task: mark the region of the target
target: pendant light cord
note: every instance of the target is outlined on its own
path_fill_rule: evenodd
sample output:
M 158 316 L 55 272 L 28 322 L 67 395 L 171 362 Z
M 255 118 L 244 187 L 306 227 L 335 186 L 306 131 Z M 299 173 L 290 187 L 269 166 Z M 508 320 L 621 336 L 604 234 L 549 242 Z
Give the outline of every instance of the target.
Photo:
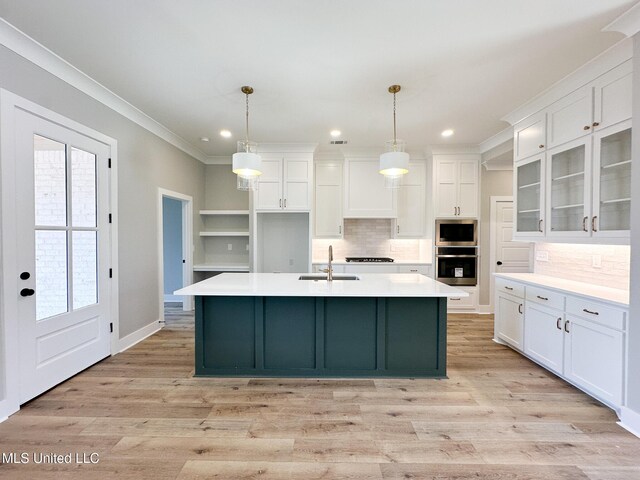
M 246 136 L 245 151 L 249 153 L 249 94 L 247 93 L 245 94 L 246 98 Z
M 396 94 L 394 91 L 393 96 L 393 143 L 394 151 L 395 151 L 397 147 L 396 132 Z

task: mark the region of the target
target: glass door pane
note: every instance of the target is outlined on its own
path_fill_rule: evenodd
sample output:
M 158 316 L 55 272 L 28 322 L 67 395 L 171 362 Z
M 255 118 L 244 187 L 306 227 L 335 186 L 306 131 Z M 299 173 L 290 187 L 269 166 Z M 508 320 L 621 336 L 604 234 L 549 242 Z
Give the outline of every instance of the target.
M 96 236 L 97 232 L 93 231 L 75 231 L 72 233 L 73 257 L 73 273 L 72 277 L 73 289 L 73 310 L 97 303 L 97 245 Z
M 551 216 L 551 231 L 560 232 L 579 232 L 584 230 L 583 226 L 585 207 L 585 182 L 586 146 L 583 144 L 551 155 L 551 202 L 550 206 Z
M 96 227 L 96 155 L 76 148 L 71 148 L 71 186 L 72 208 L 72 227 Z
M 66 145 L 62 143 L 34 134 L 34 174 L 35 208 L 35 224 L 41 226 L 59 226 L 63 227 L 67 225 L 66 170 Z
M 631 128 L 603 137 L 600 141 L 599 200 L 599 212 L 598 231 L 617 231 L 630 229 L 631 166 Z
M 35 257 L 36 273 L 36 320 L 40 320 L 63 313 L 68 312 L 68 293 L 67 236 L 65 231 L 37 230 L 35 234 L 35 245 L 36 253 Z
M 538 232 L 541 216 L 541 177 L 542 161 L 540 159 L 517 167 L 517 232 Z

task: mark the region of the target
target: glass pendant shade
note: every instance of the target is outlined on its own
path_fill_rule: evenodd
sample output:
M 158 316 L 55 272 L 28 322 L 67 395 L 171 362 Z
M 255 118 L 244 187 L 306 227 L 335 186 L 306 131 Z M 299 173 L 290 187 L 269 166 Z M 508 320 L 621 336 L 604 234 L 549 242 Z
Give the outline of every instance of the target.
M 237 176 L 237 188 L 240 190 L 256 190 L 258 177 L 262 174 L 261 167 L 261 157 L 256 152 L 257 144 L 254 142 L 248 142 L 238 141 L 238 152 L 232 155 L 232 170 Z
M 387 151 L 380 156 L 380 168 L 379 173 L 385 176 L 385 186 L 389 188 L 398 188 L 400 185 L 400 181 L 403 175 L 409 172 L 409 163 L 410 157 L 408 153 L 404 152 L 404 143 L 400 141 L 391 141 L 387 143 Z

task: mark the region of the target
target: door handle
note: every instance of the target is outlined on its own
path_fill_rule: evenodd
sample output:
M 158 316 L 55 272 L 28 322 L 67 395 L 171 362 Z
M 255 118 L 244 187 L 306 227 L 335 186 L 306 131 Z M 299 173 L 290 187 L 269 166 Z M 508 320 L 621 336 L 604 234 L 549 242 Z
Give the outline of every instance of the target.
M 401 233 L 400 232 L 400 227 L 401 226 L 397 225 L 397 234 Z
M 287 200 L 285 197 L 284 202 L 284 208 L 288 207 L 287 206 Z
M 588 230 L 586 225 L 587 219 L 588 221 L 588 216 L 585 216 L 583 219 L 583 230 L 584 232 L 588 232 Z
M 20 295 L 23 297 L 28 297 L 34 295 L 35 291 L 34 289 L 29 288 L 25 288 L 20 291 Z
M 560 324 L 561 324 L 562 318 L 560 317 L 557 319 L 556 326 L 558 330 L 562 330 L 562 328 Z
M 458 215 L 459 217 L 461 213 L 460 208 L 459 206 L 457 207 L 458 211 Z
M 497 261 L 497 265 L 500 266 L 504 263 L 501 261 Z
M 570 329 L 569 331 L 568 326 L 570 322 L 569 320 L 566 320 L 564 324 L 564 329 L 566 333 L 570 333 Z
M 539 220 L 539 224 L 538 228 L 539 232 L 543 232 L 542 223 L 543 223 L 543 219 L 541 219 Z
M 22 272 L 19 277 L 22 280 L 26 280 L 30 278 L 30 273 L 25 271 L 26 272 Z
M 342 225 L 339 225 L 339 234 L 342 234 Z
M 279 202 L 279 208 L 282 208 L 282 199 L 280 199 Z
M 523 312 L 522 310 L 523 304 L 519 304 L 518 309 L 519 314 L 522 314 Z
M 597 232 L 598 230 L 596 226 L 596 224 L 598 216 L 594 216 L 593 218 L 592 216 L 591 226 L 592 224 L 592 230 L 593 232 Z
M 457 215 L 457 207 L 454 206 L 454 216 Z

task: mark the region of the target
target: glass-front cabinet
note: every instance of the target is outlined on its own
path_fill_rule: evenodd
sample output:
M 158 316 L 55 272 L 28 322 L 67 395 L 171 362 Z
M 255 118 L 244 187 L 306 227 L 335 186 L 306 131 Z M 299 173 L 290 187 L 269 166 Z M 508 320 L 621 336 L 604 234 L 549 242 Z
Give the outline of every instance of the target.
M 589 236 L 590 232 L 589 223 L 590 214 L 591 172 L 591 137 L 586 137 L 563 145 L 547 152 L 548 167 L 547 172 L 547 204 L 548 236 L 568 236 L 572 237 Z
M 631 121 L 625 121 L 594 134 L 593 204 L 592 219 L 592 233 L 594 237 L 628 237 L 630 228 L 631 172 Z
M 516 219 L 516 228 L 514 233 L 514 237 L 519 237 L 544 236 L 544 224 L 543 185 L 544 177 L 543 173 L 544 155 L 517 162 L 515 166 L 515 187 L 514 189 L 517 208 Z

